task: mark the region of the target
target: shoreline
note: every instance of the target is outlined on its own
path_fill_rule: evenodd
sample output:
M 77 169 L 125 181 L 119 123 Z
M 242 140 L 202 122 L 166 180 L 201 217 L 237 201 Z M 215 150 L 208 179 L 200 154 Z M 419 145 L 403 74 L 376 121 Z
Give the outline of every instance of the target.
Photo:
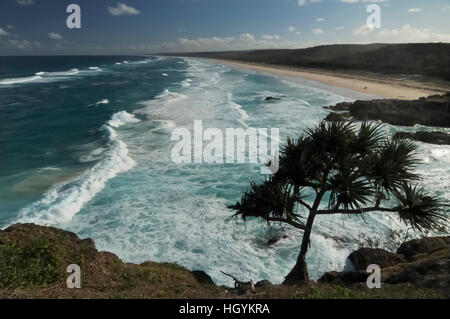
M 362 94 L 381 97 L 390 99 L 411 100 L 415 100 L 426 96 L 443 94 L 450 90 L 450 84 L 434 82 L 426 82 L 407 79 L 401 79 L 385 78 L 367 73 L 361 74 L 357 74 L 349 72 L 343 72 L 307 69 L 284 66 L 259 64 L 228 60 L 218 59 L 209 59 L 216 62 L 238 68 L 281 76 L 285 76 L 299 78 L 313 81 L 330 86 L 341 88 Z

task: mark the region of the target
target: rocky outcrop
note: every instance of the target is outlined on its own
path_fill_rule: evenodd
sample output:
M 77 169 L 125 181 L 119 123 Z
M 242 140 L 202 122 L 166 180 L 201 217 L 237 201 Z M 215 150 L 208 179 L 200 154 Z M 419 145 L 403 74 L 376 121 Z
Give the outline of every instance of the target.
M 361 270 L 365 271 L 370 264 L 376 264 L 383 268 L 395 265 L 400 263 L 405 262 L 405 257 L 401 255 L 392 253 L 382 249 L 363 248 L 358 250 L 351 253 L 348 258 L 354 266 L 354 270 Z
M 346 112 L 340 113 L 335 112 L 331 112 L 325 119 L 325 121 L 331 122 L 336 121 L 345 121 L 349 120 L 351 116 L 350 113 Z
M 282 100 L 279 98 L 277 98 L 269 96 L 270 97 L 266 97 L 265 100 L 266 101 L 267 101 Z
M 283 239 L 287 239 L 288 237 L 287 235 L 283 235 L 281 236 L 275 236 L 269 239 L 266 244 L 268 245 L 266 246 L 271 246 L 275 244 L 281 240 Z
M 450 235 L 445 237 L 431 237 L 412 240 L 404 243 L 397 249 L 397 253 L 405 256 L 409 260 L 413 260 L 415 255 L 417 259 L 418 257 L 426 255 L 438 251 L 448 249 L 447 251 L 450 255 Z
M 327 272 L 319 279 L 319 283 L 341 284 L 350 285 L 365 282 L 368 275 L 366 272 L 367 266 L 371 264 L 378 264 L 381 268 L 382 282 L 390 284 L 409 284 L 423 288 L 435 288 L 450 292 L 450 236 L 445 237 L 433 237 L 418 239 L 406 242 L 399 247 L 396 253 L 392 253 L 379 249 L 372 249 L 366 248 L 360 249 L 352 253 L 349 258 L 355 267 L 355 271 L 331 272 Z
M 396 139 L 409 139 L 418 141 L 426 143 L 441 145 L 450 145 L 450 134 L 448 134 L 444 132 L 435 131 L 433 132 L 417 132 L 413 133 L 403 132 L 396 133 L 393 138 Z
M 212 279 L 206 272 L 197 270 L 195 270 L 191 272 L 195 279 L 201 284 L 215 285 L 214 281 Z
M 411 101 L 405 100 L 388 99 L 365 101 L 357 101 L 353 103 L 340 103 L 334 106 L 330 106 L 325 108 L 335 111 L 348 111 L 354 117 L 359 120 L 377 120 L 394 125 L 405 126 L 412 126 L 417 124 L 436 127 L 450 127 L 450 92 L 444 95 L 436 95 Z
M 366 271 L 354 270 L 356 271 L 348 271 L 338 272 L 334 271 L 325 273 L 318 281 L 318 283 L 323 284 L 330 284 L 349 285 L 366 282 L 369 275 Z

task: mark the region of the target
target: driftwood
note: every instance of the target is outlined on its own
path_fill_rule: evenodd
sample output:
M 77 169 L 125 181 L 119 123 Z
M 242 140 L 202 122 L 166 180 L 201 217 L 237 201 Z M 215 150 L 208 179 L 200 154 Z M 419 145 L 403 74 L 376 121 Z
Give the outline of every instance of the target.
M 223 274 L 233 279 L 235 283 L 234 286 L 234 288 L 238 290 L 239 293 L 244 294 L 249 290 L 253 293 L 256 293 L 255 288 L 255 286 L 253 280 L 251 280 L 248 282 L 243 282 L 239 280 L 235 277 L 229 274 L 222 271 L 221 271 Z

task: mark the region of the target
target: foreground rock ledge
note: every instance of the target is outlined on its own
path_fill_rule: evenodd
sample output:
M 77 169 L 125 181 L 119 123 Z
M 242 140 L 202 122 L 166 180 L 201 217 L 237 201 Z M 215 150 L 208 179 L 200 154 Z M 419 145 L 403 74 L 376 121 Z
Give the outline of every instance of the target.
M 94 241 L 90 239 L 81 239 L 73 233 L 55 228 L 39 226 L 31 224 L 15 224 L 0 232 L 0 298 L 141 298 L 206 299 L 219 298 L 223 299 L 234 298 L 396 298 L 448 298 L 448 293 L 441 289 L 419 288 L 403 281 L 397 285 L 383 285 L 382 289 L 370 290 L 363 286 L 344 287 L 334 284 L 313 284 L 302 287 L 293 287 L 274 285 L 267 281 L 261 281 L 256 284 L 256 292 L 242 295 L 238 290 L 216 285 L 207 274 L 201 271 L 189 271 L 175 264 L 147 262 L 140 265 L 122 262 L 115 254 L 97 251 Z M 82 289 L 68 289 L 66 283 L 67 276 L 66 267 L 71 264 L 80 265 L 82 272 Z M 409 251 L 418 245 L 403 247 L 406 256 L 415 255 Z

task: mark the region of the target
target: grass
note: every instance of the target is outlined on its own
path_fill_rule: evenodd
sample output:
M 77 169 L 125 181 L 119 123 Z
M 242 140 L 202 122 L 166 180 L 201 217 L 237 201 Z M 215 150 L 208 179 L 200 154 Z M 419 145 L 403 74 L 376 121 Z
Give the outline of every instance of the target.
M 216 298 L 227 299 L 320 299 L 403 298 L 448 298 L 448 293 L 434 289 L 424 289 L 405 284 L 397 285 L 383 284 L 381 289 L 370 290 L 364 285 L 347 287 L 338 285 L 325 285 L 313 284 L 301 287 L 293 287 L 277 285 L 257 288 L 256 294 L 240 295 L 234 289 L 207 284 L 200 284 L 191 272 L 176 264 L 147 262 L 140 265 L 124 263 L 116 256 L 110 253 L 98 252 L 92 240 L 81 240 L 74 234 L 53 228 L 30 225 L 15 225 L 4 231 L 0 231 L 0 298 L 59 298 L 126 299 L 130 298 L 147 299 L 212 299 Z M 68 275 L 65 268 L 71 264 L 79 264 L 82 272 L 82 289 L 68 289 L 65 282 Z M 443 253 L 436 250 L 430 257 L 437 258 Z

